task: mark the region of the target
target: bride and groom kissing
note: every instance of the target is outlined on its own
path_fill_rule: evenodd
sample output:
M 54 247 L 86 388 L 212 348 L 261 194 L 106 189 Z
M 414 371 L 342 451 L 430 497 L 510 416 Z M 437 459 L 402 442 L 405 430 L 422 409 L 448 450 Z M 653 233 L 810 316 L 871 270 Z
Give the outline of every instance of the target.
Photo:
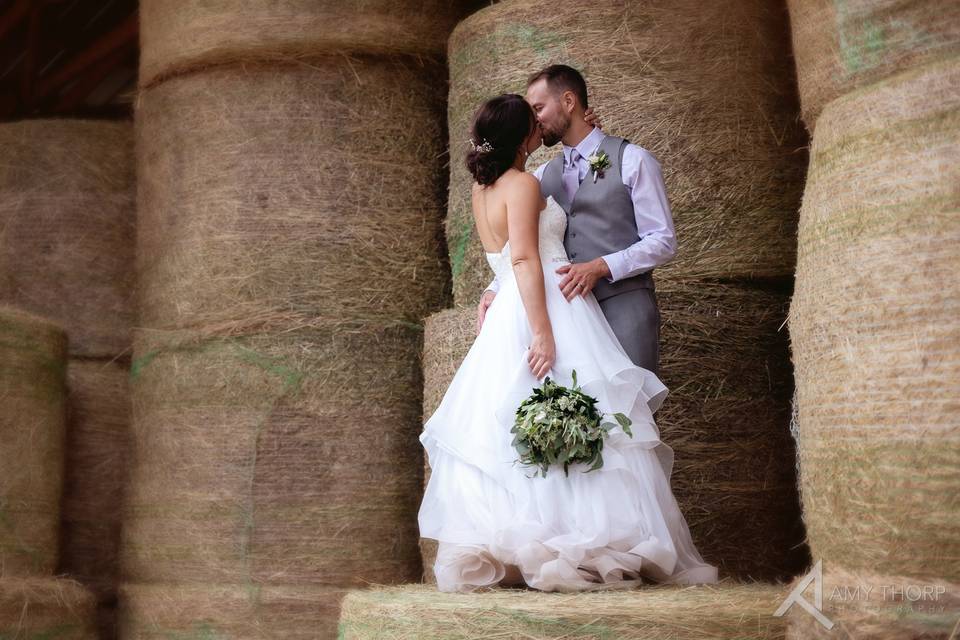
M 621 137 L 604 134 L 587 105 L 587 85 L 578 70 L 558 63 L 529 76 L 525 97 L 509 93 L 486 100 L 474 116 L 466 164 L 473 177 L 472 204 L 476 228 L 494 276 L 477 307 L 477 336 L 420 436 L 432 470 L 418 514 L 421 536 L 439 541 L 434 573 L 441 591 L 472 591 L 481 587 L 518 585 L 550 592 L 637 587 L 643 577 L 662 583 L 687 584 L 717 582 L 717 570 L 699 555 L 671 490 L 673 450 L 662 441 L 653 416 L 669 391 L 658 377 L 660 315 L 651 271 L 676 253 L 675 234 L 659 163 L 648 151 Z M 582 390 L 597 400 L 598 410 L 627 415 L 633 433 L 613 429 L 604 447 L 604 466 L 594 471 L 530 477 L 518 466 L 510 432 L 517 407 L 548 372 L 561 384 L 569 384 L 573 370 Z M 527 173 L 526 160 L 541 144 L 551 147 L 562 140 L 563 153 Z
M 525 97 L 537 116 L 539 130 L 531 134 L 549 148 L 562 141 L 564 154 L 540 165 L 532 174 L 539 182 L 540 194 L 553 197 L 567 215 L 567 227 L 563 242 L 572 263 L 557 270 L 565 276 L 559 284 L 566 299 L 592 292 L 621 345 L 635 364 L 658 374 L 660 320 L 652 269 L 669 261 L 676 252 L 675 230 L 659 163 L 649 151 L 618 136 L 605 135 L 600 128 L 589 123 L 595 119 L 587 103 L 586 83 L 578 71 L 566 65 L 552 65 L 530 77 Z M 478 331 L 501 283 L 495 277 L 483 294 L 478 308 Z M 589 162 L 591 155 L 605 152 L 610 164 L 595 180 Z M 524 150 L 532 153 L 539 145 L 534 139 Z M 474 189 L 474 205 L 484 186 Z M 501 204 L 505 198 L 495 196 L 488 199 Z M 493 102 L 489 106 L 500 109 L 509 108 Z

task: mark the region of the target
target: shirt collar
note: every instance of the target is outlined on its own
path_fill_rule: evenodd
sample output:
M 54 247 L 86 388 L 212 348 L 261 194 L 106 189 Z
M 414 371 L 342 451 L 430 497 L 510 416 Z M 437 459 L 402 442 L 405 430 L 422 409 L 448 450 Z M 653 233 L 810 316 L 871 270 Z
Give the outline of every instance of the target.
M 592 130 L 580 143 L 573 147 L 563 144 L 564 163 L 569 165 L 570 161 L 570 153 L 573 148 L 576 148 L 578 152 L 583 158 L 587 158 L 591 152 L 593 152 L 603 138 L 603 133 L 598 127 L 594 126 Z

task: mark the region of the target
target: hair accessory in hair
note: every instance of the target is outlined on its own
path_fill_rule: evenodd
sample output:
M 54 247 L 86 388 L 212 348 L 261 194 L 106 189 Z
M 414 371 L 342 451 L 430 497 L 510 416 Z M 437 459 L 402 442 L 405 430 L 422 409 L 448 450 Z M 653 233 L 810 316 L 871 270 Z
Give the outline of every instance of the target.
M 476 151 L 485 152 L 483 153 L 489 152 L 493 150 L 493 146 L 487 141 L 483 140 L 482 144 L 477 145 L 472 137 L 468 141 L 470 144 L 472 149 Z

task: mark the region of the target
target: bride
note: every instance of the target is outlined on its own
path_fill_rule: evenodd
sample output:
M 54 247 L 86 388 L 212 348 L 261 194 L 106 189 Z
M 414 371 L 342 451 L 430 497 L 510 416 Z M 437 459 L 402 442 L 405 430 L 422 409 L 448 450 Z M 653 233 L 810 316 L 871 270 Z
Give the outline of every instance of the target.
M 502 283 L 476 338 L 420 437 L 432 470 L 418 514 L 421 536 L 439 541 L 434 570 L 439 590 L 466 592 L 493 585 L 524 585 L 547 592 L 639 587 L 645 579 L 661 583 L 688 584 L 717 582 L 717 569 L 700 557 L 670 488 L 674 451 L 661 440 L 653 416 L 669 391 L 653 372 L 634 365 L 620 344 L 592 292 L 567 300 L 560 289 L 556 267 L 570 262 L 563 245 L 567 214 L 552 197 L 542 198 L 538 179 L 525 171 L 526 158 L 542 144 L 539 123 L 530 105 L 520 95 L 506 94 L 487 101 L 473 119 L 472 141 L 476 141 L 465 162 L 474 177 L 474 216 L 489 265 Z M 584 392 L 598 399 L 597 409 L 607 414 L 622 412 L 632 420 L 632 438 L 616 426 L 603 446 L 603 468 L 586 473 L 586 464 L 573 464 L 567 477 L 560 468 L 551 468 L 544 478 L 518 462 L 510 431 L 517 407 L 547 375 L 560 384 L 571 387 L 573 369 Z

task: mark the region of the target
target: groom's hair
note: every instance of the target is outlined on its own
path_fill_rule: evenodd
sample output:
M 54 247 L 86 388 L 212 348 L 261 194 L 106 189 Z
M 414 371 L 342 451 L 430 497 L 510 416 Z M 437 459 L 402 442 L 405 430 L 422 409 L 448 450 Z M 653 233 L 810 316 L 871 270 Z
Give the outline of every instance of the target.
M 561 64 L 553 64 L 535 73 L 528 78 L 527 87 L 541 79 L 545 79 L 550 90 L 557 96 L 568 90 L 572 91 L 577 97 L 584 109 L 588 109 L 587 88 L 583 76 L 575 69 L 569 66 Z

